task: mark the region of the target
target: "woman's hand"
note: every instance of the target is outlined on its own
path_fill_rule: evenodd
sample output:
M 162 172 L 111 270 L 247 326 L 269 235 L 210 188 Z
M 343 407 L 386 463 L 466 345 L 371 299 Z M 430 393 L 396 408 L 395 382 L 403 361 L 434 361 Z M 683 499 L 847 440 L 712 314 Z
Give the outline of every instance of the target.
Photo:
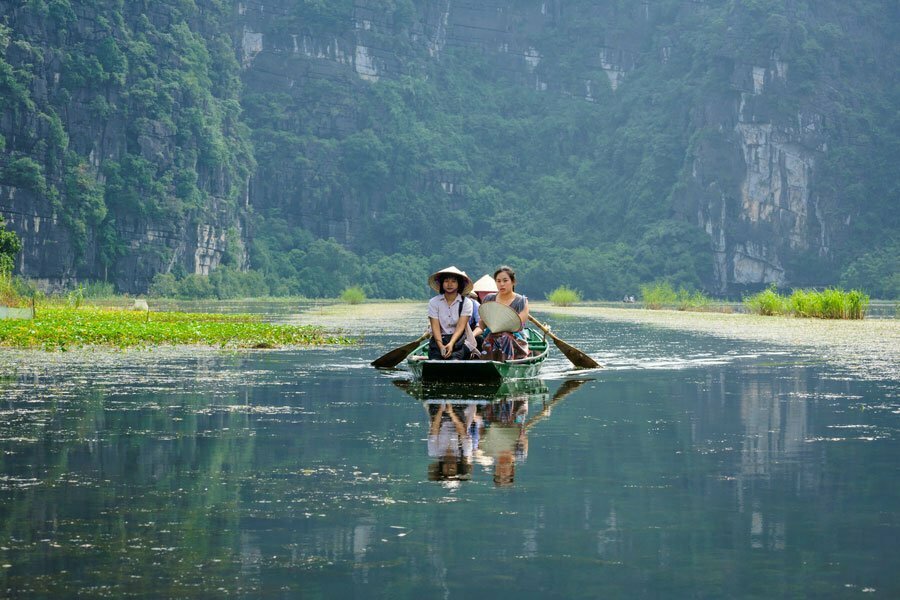
M 445 346 L 439 343 L 441 354 L 445 359 L 450 357 L 452 350 L 453 342 L 451 338 L 451 342 Z

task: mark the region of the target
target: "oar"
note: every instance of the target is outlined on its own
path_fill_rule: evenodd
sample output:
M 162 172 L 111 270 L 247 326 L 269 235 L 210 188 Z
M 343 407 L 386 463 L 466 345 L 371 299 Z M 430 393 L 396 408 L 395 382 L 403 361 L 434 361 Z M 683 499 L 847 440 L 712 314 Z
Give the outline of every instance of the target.
M 552 333 L 547 326 L 536 320 L 533 316 L 529 315 L 529 320 L 541 329 L 547 335 L 552 339 L 556 346 L 576 367 L 583 368 L 596 368 L 603 367 L 592 358 L 582 351 L 562 340 Z
M 425 340 L 431 336 L 430 332 L 427 332 L 415 340 L 392 350 L 371 362 L 371 365 L 378 368 L 393 368 L 401 362 Z

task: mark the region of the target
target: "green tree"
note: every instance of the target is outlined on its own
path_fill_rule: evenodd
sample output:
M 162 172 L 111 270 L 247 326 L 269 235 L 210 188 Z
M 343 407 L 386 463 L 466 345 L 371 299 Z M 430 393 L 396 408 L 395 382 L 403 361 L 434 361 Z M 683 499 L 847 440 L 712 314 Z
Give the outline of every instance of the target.
M 11 274 L 14 266 L 14 258 L 21 249 L 21 242 L 18 237 L 14 232 L 6 230 L 5 225 L 5 221 L 0 214 L 0 276 L 7 277 Z

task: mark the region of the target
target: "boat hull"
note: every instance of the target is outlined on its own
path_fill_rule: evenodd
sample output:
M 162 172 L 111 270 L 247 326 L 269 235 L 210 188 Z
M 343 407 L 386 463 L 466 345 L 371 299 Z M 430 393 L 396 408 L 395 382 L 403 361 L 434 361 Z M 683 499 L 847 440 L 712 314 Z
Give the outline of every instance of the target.
M 531 329 L 525 329 L 532 355 L 523 359 L 505 361 L 473 360 L 427 360 L 428 342 L 423 343 L 410 357 L 407 362 L 414 379 L 425 382 L 500 382 L 511 379 L 529 379 L 537 377 L 549 351 L 545 338 Z

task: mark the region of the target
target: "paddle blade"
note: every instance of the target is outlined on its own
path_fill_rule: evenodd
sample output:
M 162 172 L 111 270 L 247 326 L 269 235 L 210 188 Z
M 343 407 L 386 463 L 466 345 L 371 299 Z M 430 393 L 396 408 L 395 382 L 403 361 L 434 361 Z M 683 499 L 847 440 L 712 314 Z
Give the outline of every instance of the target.
M 574 347 L 562 340 L 550 334 L 556 346 L 574 366 L 581 368 L 598 368 L 602 366 L 599 363 L 582 351 Z
M 377 368 L 392 368 L 396 366 L 401 362 L 422 343 L 421 342 L 428 338 L 428 333 L 415 340 L 392 350 L 371 362 L 370 364 Z

